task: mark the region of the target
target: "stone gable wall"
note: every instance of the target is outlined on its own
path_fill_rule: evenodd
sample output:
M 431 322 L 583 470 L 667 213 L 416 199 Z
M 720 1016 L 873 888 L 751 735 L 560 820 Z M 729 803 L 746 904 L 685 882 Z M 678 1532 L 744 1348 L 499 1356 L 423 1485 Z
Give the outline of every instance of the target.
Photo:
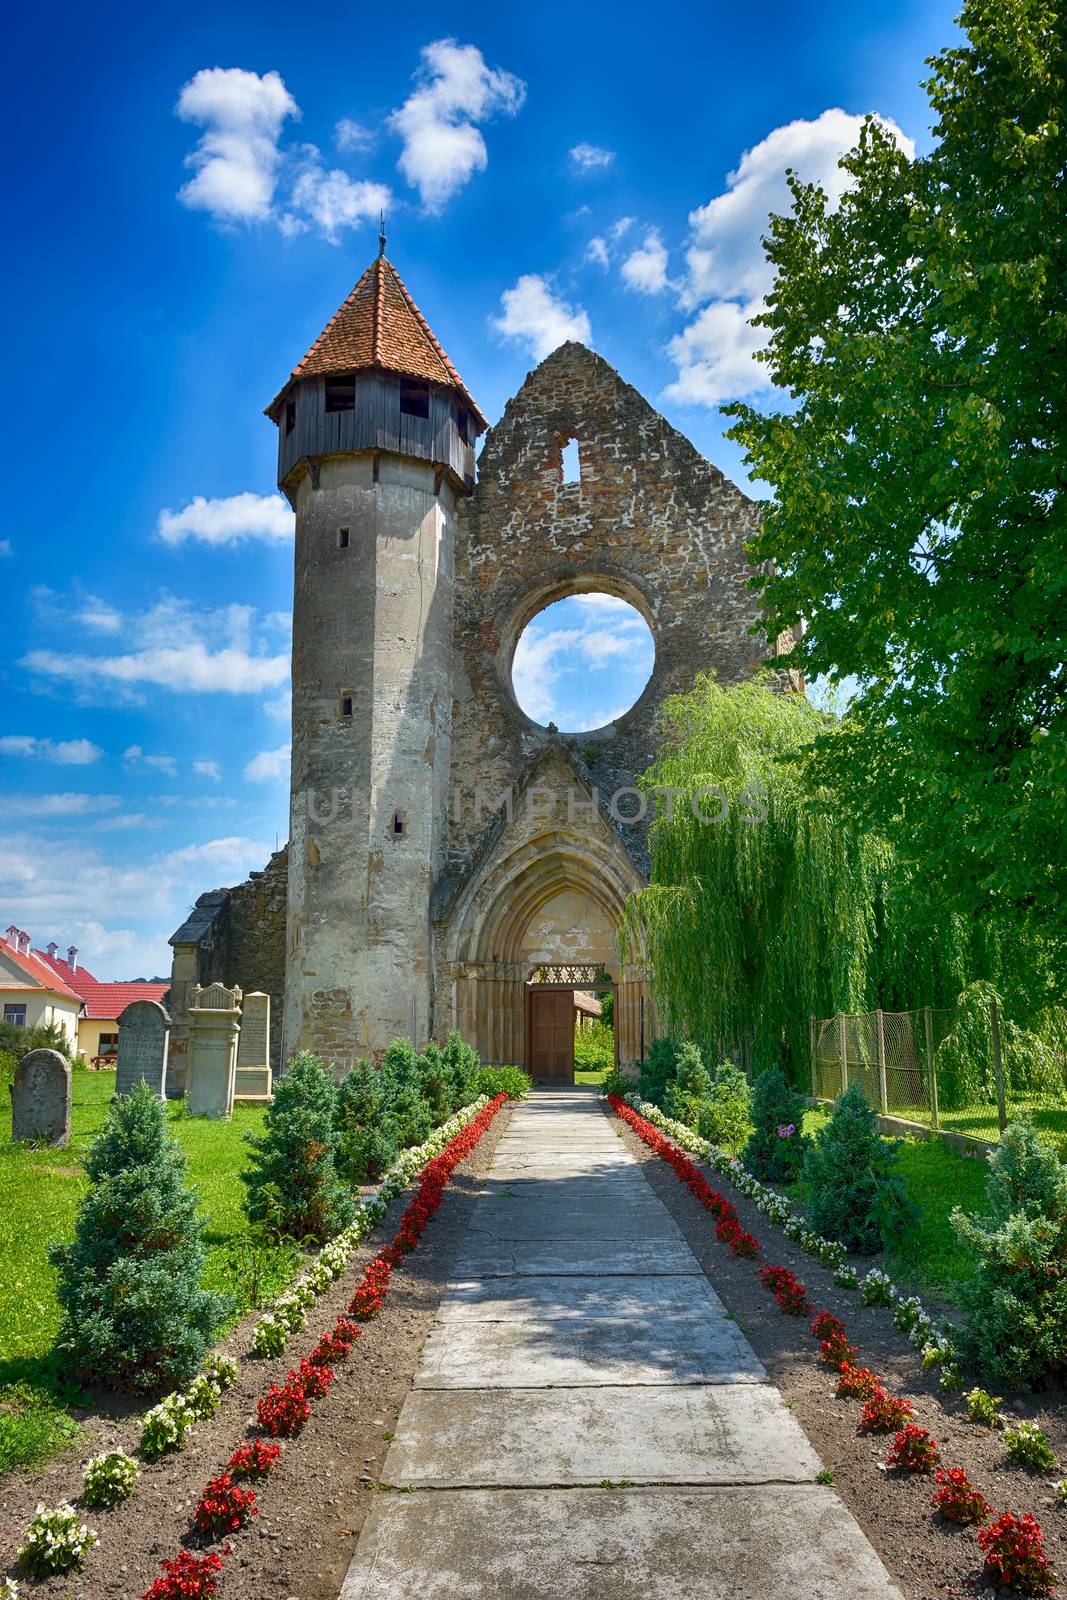
M 218 981 L 246 992 L 261 991 L 271 996 L 270 1058 L 275 1071 L 285 1064 L 281 1061 L 286 949 L 286 919 L 288 852 L 287 846 L 272 855 L 266 867 L 229 891 L 212 924 L 210 948 L 202 952 L 199 981 L 203 985 Z

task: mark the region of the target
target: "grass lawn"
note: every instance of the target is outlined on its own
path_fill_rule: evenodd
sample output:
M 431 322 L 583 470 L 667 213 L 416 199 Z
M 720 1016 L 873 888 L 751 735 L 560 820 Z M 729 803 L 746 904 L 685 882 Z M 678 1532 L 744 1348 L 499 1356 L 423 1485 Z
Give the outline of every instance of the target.
M 600 1084 L 606 1075 L 608 1069 L 604 1068 L 596 1070 L 575 1070 L 575 1083 L 580 1084 Z
M 10 1104 L 6 1095 L 0 1132 L 0 1258 L 5 1264 L 0 1286 L 0 1470 L 44 1460 L 76 1432 L 65 1407 L 81 1398 L 48 1355 L 61 1317 L 55 1297 L 55 1274 L 46 1257 L 50 1241 L 71 1239 L 78 1204 L 88 1185 L 83 1163 L 92 1139 L 102 1128 L 114 1089 L 115 1073 L 75 1071 L 72 1083 L 72 1138 L 66 1149 L 35 1150 L 10 1143 Z M 296 1253 L 283 1247 L 257 1255 L 247 1247 L 247 1225 L 240 1207 L 245 1192 L 238 1175 L 245 1164 L 244 1133 L 262 1128 L 264 1107 L 237 1105 L 231 1122 L 187 1118 L 180 1103 L 168 1105 L 169 1125 L 188 1156 L 190 1182 L 198 1189 L 207 1223 L 204 1285 L 234 1296 L 236 1318 L 251 1306 L 255 1295 L 253 1267 L 262 1267 L 264 1280 L 258 1287 L 260 1300 L 277 1291 L 296 1271 Z

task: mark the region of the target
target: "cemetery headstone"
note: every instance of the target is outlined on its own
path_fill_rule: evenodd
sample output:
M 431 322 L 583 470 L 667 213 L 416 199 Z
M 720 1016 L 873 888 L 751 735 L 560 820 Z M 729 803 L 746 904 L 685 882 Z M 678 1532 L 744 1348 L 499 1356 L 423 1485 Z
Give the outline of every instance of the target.
M 127 1006 L 119 1017 L 117 1073 L 115 1092 L 120 1096 L 128 1094 L 141 1081 L 146 1082 L 153 1091 L 163 1098 L 167 1060 L 170 1018 L 164 1007 L 156 1001 L 136 1000 Z
M 272 1074 L 269 1059 L 270 1019 L 270 995 L 262 992 L 251 992 L 244 995 L 237 1057 L 235 1091 L 235 1099 L 260 1101 L 269 1099 L 272 1092 Z
M 234 1099 L 237 1051 L 241 1022 L 241 989 L 228 990 L 223 984 L 216 983 L 203 988 L 196 986 L 188 1012 L 191 1024 L 185 1096 L 188 1114 L 214 1119 L 230 1119 Z
M 12 1100 L 12 1140 L 20 1142 L 39 1142 L 59 1147 L 65 1146 L 69 1141 L 71 1122 L 71 1066 L 62 1054 L 52 1049 L 43 1048 L 30 1051 L 21 1058 L 16 1069 L 13 1082 L 9 1087 Z

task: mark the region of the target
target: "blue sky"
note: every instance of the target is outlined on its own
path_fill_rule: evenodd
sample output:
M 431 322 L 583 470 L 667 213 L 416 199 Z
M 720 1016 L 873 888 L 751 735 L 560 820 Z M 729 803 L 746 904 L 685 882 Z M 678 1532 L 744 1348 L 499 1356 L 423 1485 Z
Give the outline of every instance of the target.
M 929 142 L 923 59 L 953 39 L 952 7 L 940 2 L 723 6 L 484 7 L 447 39 L 439 7 L 321 12 L 260 0 L 255 3 L 50 8 L 15 23 L 8 105 L 12 149 L 7 179 L 7 493 L 0 526 L 0 577 L 8 603 L 0 675 L 0 926 L 15 920 L 38 944 L 75 942 L 100 977 L 167 972 L 166 938 L 202 889 L 239 880 L 286 836 L 287 663 L 291 593 L 291 517 L 274 495 L 275 431 L 260 413 L 376 251 L 377 210 L 386 207 L 390 254 L 487 416 L 495 418 L 534 362 L 566 336 L 590 342 L 733 478 L 745 482 L 736 449 L 721 438 L 720 401 L 761 390 L 747 318 L 767 286 L 757 240 L 788 164 L 830 183 L 860 115 L 876 111 L 921 149 Z M 566 727 L 635 699 L 647 668 L 620 613 L 567 601 L 568 611 L 536 620 L 515 672 L 543 715 Z

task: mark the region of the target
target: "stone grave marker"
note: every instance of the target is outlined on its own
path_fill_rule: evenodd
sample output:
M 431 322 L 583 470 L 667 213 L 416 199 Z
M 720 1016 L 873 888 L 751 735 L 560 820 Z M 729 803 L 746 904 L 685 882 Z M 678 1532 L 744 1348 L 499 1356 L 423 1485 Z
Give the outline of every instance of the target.
M 156 1093 L 163 1098 L 168 1050 L 170 1018 L 162 1004 L 151 1000 L 135 1000 L 126 1007 L 118 1018 L 119 1026 L 116 1095 L 126 1095 L 142 1080 Z
M 228 990 L 223 984 L 216 983 L 203 988 L 196 986 L 189 1008 L 191 1027 L 188 1054 L 186 1101 L 189 1114 L 214 1119 L 229 1119 L 233 1108 L 238 1040 L 241 1027 L 241 989 Z
M 22 1142 L 40 1142 L 59 1147 L 68 1144 L 71 1124 L 71 1068 L 69 1062 L 56 1050 L 43 1048 L 30 1051 L 21 1058 L 9 1089 L 12 1100 L 12 1140 Z
M 270 995 L 259 991 L 244 994 L 236 1069 L 235 1098 L 241 1100 L 260 1101 L 269 1099 L 272 1092 L 272 1074 L 269 1058 L 270 1018 Z

